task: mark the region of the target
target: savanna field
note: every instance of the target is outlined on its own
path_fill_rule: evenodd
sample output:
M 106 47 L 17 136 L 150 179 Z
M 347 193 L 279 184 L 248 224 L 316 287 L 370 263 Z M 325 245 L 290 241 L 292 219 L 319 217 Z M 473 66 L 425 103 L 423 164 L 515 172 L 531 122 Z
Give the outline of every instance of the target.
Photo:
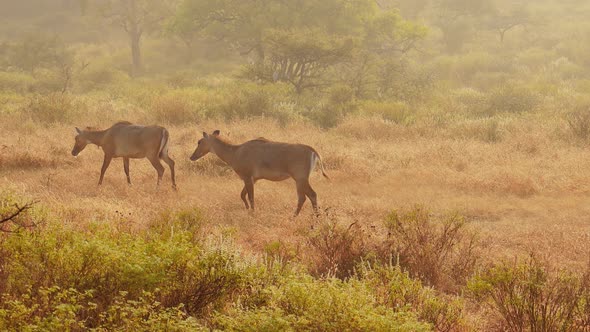
M 20 4 L 1 3 L 0 48 L 0 330 L 19 331 L 590 331 L 590 23 L 586 20 L 590 9 L 585 1 L 560 2 L 549 0 L 519 4 L 501 0 L 363 1 L 199 1 L 65 1 L 27 0 Z M 212 152 L 195 162 L 189 159 L 203 133 L 216 131 L 235 145 L 261 136 L 272 141 L 308 144 L 319 152 L 330 180 L 313 170 L 309 180 L 318 196 L 319 212 L 315 214 L 308 199 L 296 218 L 297 194 L 294 181 L 258 181 L 255 186 L 256 210 L 246 210 L 240 196 L 244 182 Z M 112 161 L 101 186 L 97 186 L 104 152 L 91 143 L 76 159 L 71 154 L 77 127 L 105 129 L 120 120 L 165 126 L 170 133 L 169 154 L 176 163 L 177 190 L 173 190 L 167 164 L 161 185 L 156 187 L 157 174 L 147 159 L 130 159 L 131 185 L 127 185 L 121 157 Z

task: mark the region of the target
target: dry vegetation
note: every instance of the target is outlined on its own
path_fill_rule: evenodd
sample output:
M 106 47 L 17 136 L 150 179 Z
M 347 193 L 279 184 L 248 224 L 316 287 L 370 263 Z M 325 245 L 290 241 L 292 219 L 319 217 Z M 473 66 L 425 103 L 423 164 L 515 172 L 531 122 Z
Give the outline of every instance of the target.
M 590 148 L 590 44 L 569 41 L 588 37 L 588 22 L 573 26 L 590 8 L 583 2 L 546 0 L 513 9 L 506 1 L 473 0 L 391 1 L 357 1 L 349 8 L 340 0 L 302 0 L 310 9 L 307 16 L 263 0 L 253 6 L 231 0 L 215 3 L 200 0 L 136 2 L 169 18 L 145 29 L 142 63 L 122 51 L 130 32 L 122 30 L 106 11 L 121 8 L 97 6 L 95 1 L 65 1 L 58 9 L 46 0 L 26 0 L 38 3 L 40 14 L 13 3 L 12 15 L 0 34 L 0 112 L 0 330 L 82 330 L 381 331 L 590 331 Z M 318 195 L 320 216 L 313 215 L 309 200 L 298 217 L 292 217 L 297 202 L 293 181 L 256 183 L 256 211 L 245 210 L 239 195 L 244 183 L 212 153 L 194 163 L 188 160 L 203 132 L 218 129 L 233 143 L 259 138 L 312 145 L 322 156 L 330 181 L 315 171 L 309 179 Z M 170 155 L 176 162 L 178 191 L 173 190 L 168 175 L 157 189 L 154 169 L 147 160 L 131 160 L 131 186 L 127 186 L 121 159 L 113 159 L 102 186 L 97 185 L 103 153 L 90 144 L 77 158 L 71 156 L 76 126 L 104 128 L 119 120 L 166 126 L 170 133 Z M 55 30 L 62 38 L 36 33 L 13 34 L 11 28 L 21 22 Z M 307 73 L 292 61 L 312 61 Z M 342 9 L 328 21 L 322 10 Z M 26 52 L 32 46 L 40 47 L 37 58 Z M 303 79 L 295 81 L 288 70 L 296 70 Z M 269 20 L 269 9 L 284 20 Z M 263 51 L 250 46 L 254 35 Z M 315 26 L 313 33 L 297 24 Z

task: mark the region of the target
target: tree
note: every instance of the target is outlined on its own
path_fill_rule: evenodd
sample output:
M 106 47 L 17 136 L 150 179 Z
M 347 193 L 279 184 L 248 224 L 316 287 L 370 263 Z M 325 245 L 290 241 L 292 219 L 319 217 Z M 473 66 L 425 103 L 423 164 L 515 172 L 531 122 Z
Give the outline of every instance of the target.
M 268 81 L 285 81 L 293 85 L 298 93 L 302 92 L 304 89 L 322 84 L 320 81 L 322 72 L 334 65 L 342 62 L 350 57 L 355 46 L 352 38 L 332 36 L 317 30 L 288 31 L 280 30 L 268 31 L 262 45 L 268 54 L 267 60 L 258 66 L 263 66 L 257 71 L 253 71 L 262 79 Z
M 23 36 L 22 40 L 11 45 L 6 45 L 7 51 L 8 64 L 29 72 L 31 75 L 35 75 L 35 71 L 40 68 L 46 68 L 55 66 L 61 60 L 69 55 L 65 45 L 57 36 L 45 34 L 37 31 L 33 33 L 29 33 Z
M 110 22 L 124 29 L 129 39 L 129 44 L 131 51 L 132 63 L 131 76 L 135 77 L 140 75 L 143 71 L 141 52 L 141 39 L 145 32 L 153 31 L 159 28 L 164 20 L 170 12 L 171 4 L 169 1 L 154 0 L 99 0 L 98 5 L 102 16 Z
M 436 5 L 436 11 L 438 16 L 435 20 L 443 33 L 443 40 L 448 52 L 454 52 L 460 50 L 467 41 L 473 36 L 476 23 L 487 15 L 495 11 L 494 3 L 490 0 L 437 0 Z
M 519 26 L 526 25 L 529 21 L 530 16 L 528 11 L 523 7 L 517 7 L 506 13 L 499 12 L 495 12 L 488 16 L 487 25 L 488 28 L 498 33 L 501 42 L 503 43 L 505 38 L 505 34 L 509 31 Z
M 417 47 L 418 42 L 426 36 L 428 30 L 423 26 L 403 19 L 397 10 L 380 11 L 365 23 L 362 41 L 352 57 L 351 61 L 346 63 L 339 72 L 343 81 L 351 87 L 357 97 L 365 97 L 369 92 L 378 89 L 382 91 L 388 90 L 394 73 L 402 70 L 402 62 L 406 55 Z

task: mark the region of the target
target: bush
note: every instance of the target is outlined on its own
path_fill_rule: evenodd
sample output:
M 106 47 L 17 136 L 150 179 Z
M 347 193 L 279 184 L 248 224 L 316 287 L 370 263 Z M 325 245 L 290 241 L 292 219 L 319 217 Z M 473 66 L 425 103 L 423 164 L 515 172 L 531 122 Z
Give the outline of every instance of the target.
M 370 101 L 363 103 L 360 107 L 361 112 L 368 115 L 376 115 L 380 116 L 384 120 L 392 122 L 396 124 L 407 125 L 412 123 L 413 119 L 413 115 L 408 105 L 404 103 L 400 102 L 383 102 Z
M 579 106 L 574 110 L 566 115 L 566 120 L 568 124 L 570 130 L 574 138 L 584 142 L 587 142 L 590 138 L 590 105 L 586 105 L 582 106 Z
M 124 291 L 103 312 L 97 313 L 97 305 L 92 302 L 94 295 L 92 291 L 80 292 L 74 289 L 62 289 L 58 287 L 40 288 L 34 297 L 31 292 L 23 294 L 18 298 L 12 299 L 5 296 L 0 303 L 0 329 L 11 331 L 79 331 L 86 330 L 90 327 L 100 331 L 106 330 L 111 331 L 206 331 L 195 320 L 186 315 L 181 306 L 173 308 L 165 308 L 157 301 L 152 293 L 145 292 L 138 300 L 130 300 Z M 88 318 L 99 315 L 98 321 L 89 325 Z
M 374 294 L 360 280 L 350 280 L 346 282 L 336 279 L 329 279 L 324 281 L 316 280 L 310 277 L 293 277 L 285 279 L 281 285 L 269 287 L 270 299 L 267 305 L 256 309 L 246 311 L 238 307 L 231 310 L 226 315 L 217 315 L 214 320 L 213 326 L 218 329 L 230 331 L 388 331 L 430 331 L 430 325 L 418 322 L 414 314 L 403 307 L 392 310 L 376 303 Z
M 590 320 L 589 310 L 590 288 L 590 269 L 583 275 L 577 274 L 563 270 L 553 272 L 546 266 L 532 256 L 527 262 L 502 262 L 494 265 L 482 271 L 470 281 L 468 288 L 472 297 L 477 301 L 485 306 L 501 319 L 497 324 L 504 331 L 586 331 Z
M 4 72 L 0 71 L 0 91 L 11 91 L 16 92 L 22 94 L 28 92 L 34 83 L 34 78 L 31 76 L 23 73 L 11 72 Z
M 282 126 L 297 116 L 290 107 L 281 107 L 289 104 L 290 99 L 286 90 L 286 86 L 278 84 L 260 86 L 251 84 L 242 84 L 226 94 L 223 94 L 220 102 L 215 105 L 211 105 L 206 114 L 211 117 L 220 117 L 226 120 L 241 119 L 245 119 L 257 117 L 266 117 L 277 120 Z
M 490 118 L 486 118 L 465 121 L 457 123 L 454 127 L 452 134 L 453 136 L 465 139 L 474 139 L 488 143 L 495 143 L 502 140 L 502 134 L 498 119 L 494 117 Z
M 376 295 L 378 303 L 397 311 L 401 308 L 408 308 L 417 313 L 417 317 L 421 320 L 431 323 L 436 331 L 460 331 L 465 330 L 466 325 L 464 317 L 463 302 L 458 298 L 438 296 L 434 290 L 430 288 L 424 288 L 419 280 L 411 279 L 406 271 L 404 273 L 399 265 L 395 266 L 388 264 L 372 266 L 368 264 L 363 264 L 357 276 L 371 288 Z
M 452 96 L 453 100 L 457 102 L 460 110 L 467 114 L 472 114 L 479 115 L 485 112 L 487 105 L 486 95 L 480 91 L 470 88 L 464 88 L 453 91 Z
M 526 88 L 521 86 L 504 85 L 496 89 L 488 96 L 488 104 L 487 113 L 491 115 L 495 114 L 499 112 L 504 113 L 514 113 L 512 114 L 528 112 L 535 110 L 541 101 L 539 96 L 535 93 Z
M 188 96 L 177 93 L 170 93 L 154 97 L 150 108 L 152 113 L 157 121 L 167 123 L 176 124 L 195 123 L 198 118 L 198 107 Z
M 196 224 L 201 222 L 199 214 L 193 211 L 178 213 L 160 223 L 154 222 L 147 233 L 133 234 L 120 233 L 100 224 L 88 225 L 88 232 L 83 232 L 52 224 L 38 229 L 40 233 L 24 233 L 19 236 L 6 238 L 2 246 L 3 257 L 11 258 L 0 260 L 0 288 L 8 298 L 16 299 L 23 294 L 29 294 L 33 298 L 39 297 L 41 290 L 56 287 L 60 289 L 72 289 L 82 293 L 91 292 L 90 300 L 97 308 L 85 319 L 89 325 L 99 324 L 100 315 L 119 302 L 121 292 L 125 292 L 125 301 L 139 301 L 145 292 L 154 292 L 157 301 L 167 308 L 173 308 L 183 305 L 183 312 L 199 316 L 206 309 L 220 306 L 227 298 L 243 286 L 242 280 L 246 277 L 250 262 L 244 262 L 230 243 L 208 242 L 195 234 L 200 227 Z
M 125 80 L 127 75 L 108 66 L 93 66 L 91 65 L 80 73 L 77 79 L 78 84 L 81 91 L 91 91 L 105 88 L 119 81 Z
M 353 223 L 349 225 L 344 225 L 336 220 L 328 217 L 321 220 L 307 236 L 307 241 L 311 247 L 314 264 L 312 268 L 312 273 L 321 276 L 334 276 L 343 279 L 351 276 L 354 272 L 355 266 L 368 254 L 368 250 L 366 246 L 363 231 L 357 223 Z
M 86 111 L 86 105 L 76 98 L 69 94 L 55 93 L 50 93 L 48 94 L 38 94 L 28 98 L 27 104 L 25 107 L 25 113 L 29 115 L 32 119 L 47 125 L 57 123 L 71 123 L 75 115 Z
M 444 291 L 456 291 L 467 282 L 473 271 L 478 258 L 476 251 L 478 246 L 476 235 L 466 229 L 466 221 L 459 214 L 451 214 L 438 220 L 433 218 L 428 210 L 421 206 L 417 206 L 407 211 L 395 211 L 389 214 L 385 221 L 388 237 L 385 243 L 386 256 L 397 259 L 401 267 L 409 271 L 411 276 L 418 278 L 428 285 L 434 286 Z
M 315 107 L 310 111 L 306 115 L 318 125 L 324 128 L 332 128 L 338 125 L 347 115 L 352 113 L 357 109 L 358 105 L 354 98 L 354 92 L 350 87 L 342 85 L 338 85 L 331 88 L 328 92 L 329 93 L 320 107 Z

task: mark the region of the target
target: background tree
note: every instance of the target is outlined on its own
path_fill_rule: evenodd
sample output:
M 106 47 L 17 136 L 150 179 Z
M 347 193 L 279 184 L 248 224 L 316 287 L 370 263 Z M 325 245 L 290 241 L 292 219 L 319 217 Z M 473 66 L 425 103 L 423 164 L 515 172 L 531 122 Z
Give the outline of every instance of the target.
M 498 10 L 491 13 L 488 17 L 486 21 L 486 25 L 490 30 L 494 31 L 498 34 L 499 38 L 502 43 L 504 42 L 505 34 L 509 31 L 520 26 L 524 26 L 530 22 L 530 14 L 525 7 L 519 6 L 520 7 L 513 8 L 508 11 L 502 12 Z
M 131 76 L 135 77 L 140 75 L 143 69 L 141 51 L 141 40 L 144 33 L 159 29 L 164 20 L 170 13 L 173 4 L 169 1 L 149 0 L 108 0 L 106 1 L 100 1 L 97 3 L 99 10 L 103 17 L 113 24 L 123 29 L 127 33 L 130 48 L 132 61 Z
M 464 44 L 474 36 L 476 24 L 486 16 L 495 11 L 495 6 L 492 0 L 438 0 L 434 5 L 434 14 L 435 18 L 433 20 L 443 33 L 443 41 L 447 51 L 451 53 L 460 51 Z

